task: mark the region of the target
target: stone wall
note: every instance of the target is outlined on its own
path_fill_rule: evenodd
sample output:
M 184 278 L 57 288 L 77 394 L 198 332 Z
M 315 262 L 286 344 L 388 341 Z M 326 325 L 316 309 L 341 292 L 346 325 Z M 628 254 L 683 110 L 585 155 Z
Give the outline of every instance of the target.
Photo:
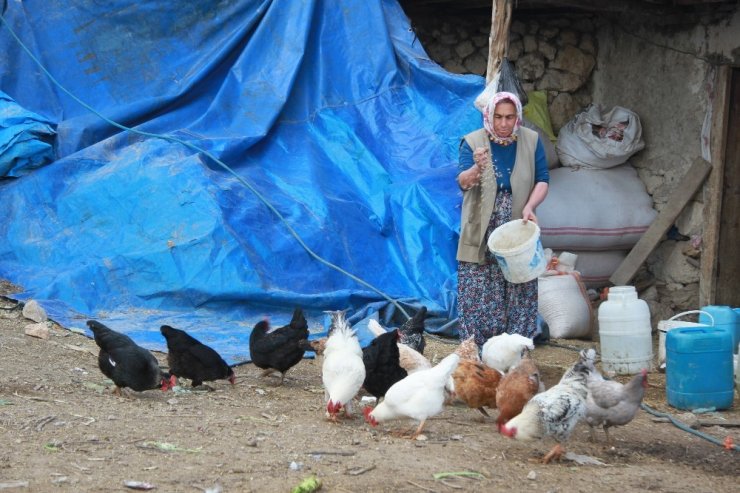
M 508 58 L 513 63 L 525 91 L 538 90 L 546 91 L 554 131 L 556 132 L 580 110 L 591 102 L 591 76 L 596 64 L 597 48 L 594 19 L 588 15 L 578 15 L 565 18 L 555 18 L 540 16 L 512 20 L 510 31 Z M 490 16 L 476 16 L 438 17 L 432 16 L 413 19 L 417 34 L 431 59 L 453 73 L 469 73 L 485 76 L 487 65 Z

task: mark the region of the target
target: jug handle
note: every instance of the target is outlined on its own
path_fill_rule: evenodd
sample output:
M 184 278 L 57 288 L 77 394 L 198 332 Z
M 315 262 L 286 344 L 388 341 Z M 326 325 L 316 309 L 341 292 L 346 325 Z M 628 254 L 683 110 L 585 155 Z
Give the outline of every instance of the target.
M 711 326 L 714 326 L 714 320 L 713 316 L 709 313 L 705 311 L 701 310 L 689 310 L 691 311 L 687 311 L 677 314 L 667 320 L 671 321 L 678 318 L 686 315 L 695 314 L 703 314 L 709 317 L 711 321 Z

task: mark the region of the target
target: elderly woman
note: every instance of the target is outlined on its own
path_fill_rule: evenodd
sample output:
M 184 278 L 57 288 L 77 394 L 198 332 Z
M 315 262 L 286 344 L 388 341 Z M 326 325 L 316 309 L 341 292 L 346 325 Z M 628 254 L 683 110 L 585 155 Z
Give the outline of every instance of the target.
M 522 106 L 517 96 L 506 91 L 495 94 L 483 112 L 483 128 L 465 135 L 460 144 L 458 184 L 463 193 L 460 237 L 457 250 L 458 270 L 458 307 L 461 341 L 473 336 L 479 347 L 490 337 L 506 332 L 533 338 L 536 328 L 538 301 L 536 280 L 518 284 L 508 283 L 494 257 L 487 248 L 488 237 L 496 227 L 516 218 L 536 222 L 535 210 L 547 195 L 549 177 L 545 151 L 537 132 L 522 127 Z

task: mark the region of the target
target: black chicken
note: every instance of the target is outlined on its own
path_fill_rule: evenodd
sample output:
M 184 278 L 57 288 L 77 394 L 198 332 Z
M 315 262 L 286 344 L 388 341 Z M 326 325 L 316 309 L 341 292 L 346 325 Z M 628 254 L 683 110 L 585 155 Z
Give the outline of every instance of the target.
M 117 332 L 94 320 L 90 320 L 86 323 L 93 333 L 95 342 L 100 348 L 98 359 L 99 367 L 103 374 L 112 380 L 115 385 L 114 394 L 121 395 L 121 389 L 127 387 L 135 391 L 141 391 L 158 388 L 165 391 L 173 386 L 172 377 L 167 373 L 162 372 L 157 360 L 151 352 L 137 345 L 132 339 L 125 335 Z
M 176 377 L 190 379 L 193 387 L 198 387 L 205 381 L 210 381 L 222 379 L 228 379 L 231 384 L 235 384 L 235 375 L 233 370 L 214 349 L 202 343 L 184 331 L 164 324 L 160 330 L 167 341 L 168 351 L 168 361 L 170 373 Z
M 395 383 L 407 376 L 407 371 L 400 366 L 398 342 L 399 338 L 399 331 L 395 330 L 380 335 L 373 339 L 370 344 L 363 349 L 363 358 L 366 374 L 363 386 L 367 392 L 379 399 L 384 396 L 388 389 Z
M 301 361 L 305 352 L 305 343 L 301 342 L 307 340 L 309 335 L 307 322 L 300 307 L 296 308 L 290 324 L 279 328 L 269 333 L 269 323 L 265 320 L 258 322 L 253 329 L 250 336 L 250 351 L 253 363 L 258 367 L 264 370 L 263 377 L 275 371 L 281 372 L 280 386 L 282 385 L 287 371 Z
M 427 308 L 423 305 L 420 310 L 411 318 L 404 323 L 399 329 L 400 337 L 400 342 L 410 347 L 422 355 L 425 347 L 424 331 L 425 327 L 424 321 L 426 317 Z

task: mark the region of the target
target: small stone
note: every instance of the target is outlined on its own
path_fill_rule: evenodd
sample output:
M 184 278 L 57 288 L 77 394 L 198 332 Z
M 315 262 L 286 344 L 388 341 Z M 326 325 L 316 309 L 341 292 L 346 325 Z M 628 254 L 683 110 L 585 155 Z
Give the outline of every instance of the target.
M 303 465 L 302 463 L 297 463 L 299 462 L 292 461 L 289 467 L 291 471 L 298 471 L 302 469 Z
M 416 437 L 417 442 L 418 441 L 427 441 L 428 439 L 427 435 L 421 434 Z
M 49 338 L 49 329 L 46 323 L 42 322 L 42 323 L 31 324 L 26 326 L 24 332 L 26 335 L 46 340 Z
M 44 309 L 34 300 L 31 300 L 25 304 L 22 311 L 23 316 L 28 319 L 38 323 L 44 322 L 48 320 L 48 317 Z
M 450 437 L 451 440 L 460 441 L 463 439 L 463 436 L 458 434 L 455 434 Z
M 246 442 L 246 446 L 251 447 L 257 447 L 258 444 L 256 440 L 252 439 Z
M 256 387 L 255 392 L 260 395 L 265 395 L 266 393 L 266 391 L 262 389 Z
M 537 476 L 536 472 L 533 470 L 528 473 L 527 478 L 529 480 L 536 480 Z

